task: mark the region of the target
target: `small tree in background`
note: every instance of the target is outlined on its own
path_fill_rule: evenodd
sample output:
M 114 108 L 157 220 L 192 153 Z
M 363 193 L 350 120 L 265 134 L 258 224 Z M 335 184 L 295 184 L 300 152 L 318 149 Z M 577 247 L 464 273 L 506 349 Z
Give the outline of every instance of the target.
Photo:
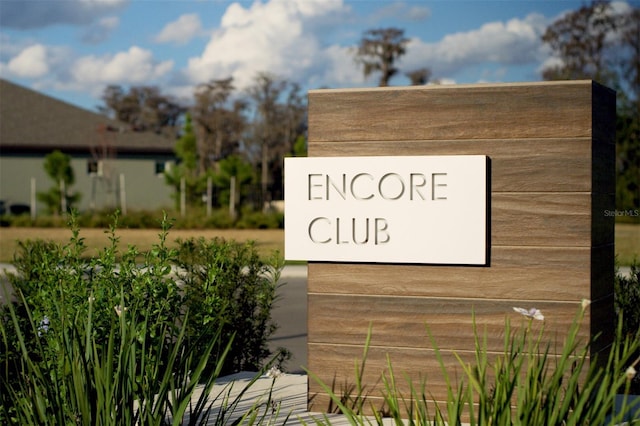
M 186 203 L 191 206 L 198 202 L 202 187 L 202 180 L 198 175 L 198 162 L 199 160 L 197 142 L 193 129 L 192 119 L 190 114 L 186 114 L 185 122 L 182 131 L 182 136 L 177 142 L 174 150 L 180 161 L 176 166 L 165 172 L 165 179 L 167 184 L 172 186 L 175 190 L 174 194 L 175 206 L 177 210 L 180 206 L 180 194 L 181 180 L 185 178 Z
M 80 200 L 81 194 L 77 193 L 70 193 L 69 189 L 75 182 L 75 177 L 73 169 L 71 166 L 71 157 L 58 150 L 55 150 L 46 156 L 44 162 L 44 167 L 46 174 L 55 182 L 50 189 L 45 192 L 39 192 L 37 195 L 39 200 L 45 204 L 50 214 L 60 214 L 73 208 L 74 204 Z
M 219 162 L 219 171 L 213 175 L 213 183 L 218 189 L 218 194 L 217 201 L 220 206 L 228 205 L 230 198 L 231 178 L 235 176 L 236 186 L 236 203 L 242 205 L 244 199 L 247 195 L 247 185 L 255 183 L 256 179 L 255 173 L 252 165 L 237 155 L 232 155 Z
M 404 74 L 410 79 L 411 85 L 424 85 L 428 83 L 431 76 L 431 70 L 427 68 L 421 68 Z

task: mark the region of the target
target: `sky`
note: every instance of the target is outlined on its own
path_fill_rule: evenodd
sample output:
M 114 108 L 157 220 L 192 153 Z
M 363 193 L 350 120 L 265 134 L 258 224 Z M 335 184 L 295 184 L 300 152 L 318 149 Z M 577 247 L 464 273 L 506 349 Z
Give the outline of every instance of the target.
M 278 77 L 299 83 L 303 89 L 361 87 L 377 86 L 377 74 L 365 79 L 352 53 L 366 30 L 393 27 L 403 29 L 408 40 L 406 53 L 397 64 L 401 72 L 391 80 L 390 85 L 406 85 L 409 81 L 403 73 L 426 67 L 432 71 L 432 80 L 445 84 L 539 81 L 542 68 L 555 60 L 540 39 L 547 26 L 569 11 L 576 10 L 588 2 L 565 0 L 464 0 L 258 0 L 244 1 L 204 0 L 0 0 L 0 77 L 87 109 L 96 110 L 106 85 L 152 85 L 184 102 L 191 102 L 196 85 L 233 76 L 235 87 L 241 91 L 250 86 L 258 72 L 268 72 Z M 629 8 L 629 1 L 614 2 L 618 8 Z

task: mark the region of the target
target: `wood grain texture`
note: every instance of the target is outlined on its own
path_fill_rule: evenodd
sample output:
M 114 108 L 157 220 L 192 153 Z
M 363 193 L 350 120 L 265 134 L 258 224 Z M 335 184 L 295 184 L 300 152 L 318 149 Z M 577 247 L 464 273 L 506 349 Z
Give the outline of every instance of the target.
M 507 245 L 511 246 L 586 247 L 591 246 L 591 195 L 587 193 L 563 193 L 544 192 L 540 193 L 491 193 L 491 244 L 496 246 Z
M 571 303 L 535 302 L 528 300 L 512 300 L 506 301 L 461 299 L 453 298 L 442 299 L 432 298 L 348 295 L 309 294 L 309 325 L 308 342 L 316 344 L 338 344 L 346 342 L 365 342 L 367 330 L 362 324 L 369 324 L 372 328 L 371 345 L 383 347 L 431 348 L 429 333 L 433 336 L 441 349 L 473 348 L 475 343 L 473 329 L 474 319 L 481 336 L 486 336 L 488 351 L 500 351 L 504 346 L 505 322 L 507 318 L 513 326 L 525 326 L 529 320 L 512 310 L 514 306 L 527 308 L 536 307 L 545 314 L 544 339 L 551 341 L 565 334 L 581 307 L 580 302 Z M 588 317 L 581 334 L 583 341 L 589 341 Z
M 308 263 L 308 293 L 395 295 L 400 296 L 468 298 L 506 300 L 520 300 L 579 301 L 584 298 L 590 298 L 591 260 L 591 248 L 501 247 L 493 246 L 492 250 L 491 267 L 408 265 L 361 264 L 355 263 Z
M 446 386 L 444 378 L 443 368 L 453 383 L 466 376 L 459 363 L 473 364 L 475 355 L 471 352 L 441 350 L 442 366 L 438 360 L 434 351 L 430 349 L 370 347 L 363 375 L 364 394 L 370 396 L 367 400 L 378 401 L 385 388 L 381 379 L 383 373 L 389 378 L 388 367 L 391 362 L 398 390 L 405 396 L 409 394 L 410 384 L 406 381 L 409 376 L 417 389 L 424 381 L 429 400 L 446 401 Z M 363 356 L 364 348 L 360 346 L 310 345 L 309 349 L 322 357 L 322 363 L 308 365 L 311 371 L 316 371 L 319 379 L 335 391 L 337 395 L 342 396 L 344 392 L 355 396 L 355 387 L 354 370 L 360 367 Z M 310 397 L 324 394 L 322 387 L 314 380 L 309 379 L 308 385 Z M 490 363 L 495 361 L 495 353 L 487 352 L 487 358 Z M 324 407 L 316 406 L 312 400 L 312 409 L 319 411 Z M 489 370 L 486 375 L 490 381 L 494 378 Z M 316 399 L 317 404 L 323 399 Z
M 388 369 L 387 359 L 391 360 L 401 390 L 408 391 L 408 385 L 403 379 L 405 373 L 419 383 L 420 378 L 426 378 L 431 392 L 435 395 L 442 395 L 445 390 L 442 370 L 432 349 L 402 348 L 388 348 L 370 347 L 367 358 L 363 378 L 363 382 L 369 394 L 376 396 L 381 395 L 382 385 L 380 377 Z M 315 373 L 322 382 L 334 387 L 339 396 L 341 391 L 346 390 L 355 383 L 354 373 L 356 366 L 360 366 L 363 356 L 364 350 L 363 346 L 351 345 L 322 345 L 309 343 L 309 352 L 317 355 L 309 360 L 309 369 Z M 461 376 L 462 372 L 458 361 L 451 351 L 443 351 L 443 359 L 446 370 L 452 377 Z M 308 386 L 310 395 L 324 393 L 321 387 L 313 380 L 309 380 Z M 469 352 L 460 352 L 459 354 L 463 360 L 472 361 L 473 354 Z
M 416 140 L 552 138 L 592 137 L 592 81 L 575 81 L 571 82 L 520 84 L 403 87 L 394 89 L 344 90 L 309 91 L 309 141 L 339 141 L 368 140 L 383 141 Z
M 312 144 L 309 148 L 310 155 L 318 157 L 345 156 L 371 155 L 414 155 L 418 152 L 422 155 L 488 155 L 491 160 L 492 192 L 591 192 L 591 148 L 592 142 L 590 138 L 578 138 L 569 140 L 553 139 L 484 140 L 416 140 L 387 142 L 371 141 L 323 141 Z
M 505 316 L 517 322 L 512 306 L 537 307 L 545 312 L 548 335 L 562 337 L 584 298 L 593 300 L 581 337 L 603 333 L 592 349 L 598 353 L 610 343 L 613 327 L 613 219 L 604 210 L 614 210 L 615 174 L 615 92 L 590 81 L 311 91 L 309 95 L 309 156 L 468 155 L 487 155 L 490 159 L 489 265 L 482 267 L 340 263 L 309 263 L 308 268 L 308 368 L 328 382 L 345 383 L 354 380 L 354 360 L 361 356 L 369 323 L 373 324 L 372 350 L 367 361 L 366 383 L 379 392 L 379 378 L 386 365 L 386 354 L 394 360 L 395 377 L 429 378 L 431 395 L 438 400 L 445 400 L 445 386 L 426 333 L 425 322 L 445 351 L 445 368 L 454 376 L 461 372 L 451 350 L 470 358 L 473 350 L 472 312 L 476 313 L 479 326 L 487 330 L 489 351 L 499 351 L 502 343 Z M 328 401 L 319 387 L 310 382 L 310 394 L 319 393 L 315 401 Z M 371 398 L 376 401 L 380 394 L 373 392 Z

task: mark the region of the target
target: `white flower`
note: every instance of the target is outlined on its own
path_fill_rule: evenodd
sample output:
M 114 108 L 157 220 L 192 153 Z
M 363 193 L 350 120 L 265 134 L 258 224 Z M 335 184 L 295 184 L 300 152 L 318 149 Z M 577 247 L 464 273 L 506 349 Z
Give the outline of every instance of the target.
M 121 316 L 122 312 L 126 312 L 127 308 L 120 305 L 116 305 L 115 307 L 114 305 L 114 309 L 116 313 L 119 317 Z
M 284 374 L 275 366 L 273 366 L 267 371 L 266 376 L 269 377 L 276 379 L 277 378 L 281 375 Z
M 529 318 L 532 318 L 540 321 L 544 320 L 544 316 L 541 312 L 541 311 L 535 308 L 532 308 L 528 310 L 523 308 L 515 307 L 513 307 L 513 310 Z
M 89 296 L 88 298 L 88 302 L 91 303 L 93 303 L 95 301 L 95 297 L 93 296 Z
M 631 367 L 628 367 L 625 373 L 626 376 L 628 380 L 632 380 L 635 376 L 637 372 L 633 366 L 629 366 Z
M 50 322 L 49 318 L 45 315 L 43 319 L 40 322 L 38 329 L 38 336 L 40 336 L 44 333 L 48 332 L 49 328 Z

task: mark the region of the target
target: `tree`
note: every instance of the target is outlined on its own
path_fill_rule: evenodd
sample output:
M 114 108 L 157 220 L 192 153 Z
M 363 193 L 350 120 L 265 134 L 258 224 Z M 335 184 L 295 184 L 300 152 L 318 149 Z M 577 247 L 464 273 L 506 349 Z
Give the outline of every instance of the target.
M 217 201 L 220 206 L 228 205 L 230 198 L 231 178 L 235 177 L 236 192 L 238 196 L 237 203 L 242 204 L 249 193 L 247 185 L 255 183 L 255 172 L 251 164 L 238 155 L 231 155 L 220 161 L 219 170 L 213 174 L 213 183 L 218 189 L 219 187 Z
M 253 86 L 248 89 L 249 96 L 253 102 L 254 117 L 250 131 L 250 143 L 259 164 L 262 202 L 271 201 L 274 197 L 274 190 L 282 186 L 283 170 L 283 156 L 294 153 L 294 144 L 298 137 L 303 134 L 306 129 L 306 111 L 304 98 L 301 94 L 299 85 L 276 77 L 268 73 L 262 72 L 257 75 Z
M 195 93 L 195 104 L 192 111 L 197 127 L 199 164 L 198 169 L 200 174 L 204 174 L 209 169 L 217 170 L 217 164 L 220 160 L 238 152 L 246 122 L 243 114 L 246 108 L 246 102 L 241 99 L 231 100 L 234 89 L 232 78 L 214 80 L 198 86 Z
M 58 150 L 55 150 L 46 156 L 44 162 L 44 169 L 48 176 L 52 179 L 54 183 L 48 191 L 37 193 L 38 199 L 46 205 L 47 209 L 50 214 L 60 214 L 72 209 L 74 204 L 78 202 L 81 196 L 79 193 L 72 194 L 69 189 L 75 183 L 75 177 L 73 169 L 71 166 L 71 157 Z
M 620 25 L 622 51 L 618 58 L 621 78 L 620 86 L 626 88 L 619 100 L 618 115 L 616 132 L 617 138 L 617 167 L 618 177 L 616 183 L 616 207 L 622 210 L 637 210 L 640 206 L 640 8 L 635 8 L 622 17 Z
M 621 28 L 621 38 L 622 54 L 618 57 L 621 74 L 630 94 L 629 99 L 636 99 L 636 115 L 640 117 L 640 102 L 637 101 L 640 99 L 640 8 L 634 8 L 628 13 L 623 15 L 620 26 Z
M 426 85 L 429 80 L 431 76 L 431 71 L 427 68 L 421 68 L 404 74 L 410 79 L 411 85 Z
M 176 210 L 180 209 L 180 203 L 181 181 L 185 179 L 186 203 L 191 206 L 196 205 L 200 198 L 203 184 L 197 173 L 198 163 L 198 154 L 196 138 L 193 129 L 192 120 L 190 114 L 185 115 L 185 122 L 182 129 L 182 134 L 174 149 L 179 161 L 176 166 L 165 172 L 165 182 L 175 188 L 174 197 Z
M 399 71 L 394 65 L 397 60 L 406 53 L 406 46 L 409 40 L 404 37 L 404 30 L 393 28 L 367 30 L 363 35 L 356 52 L 356 61 L 363 66 L 363 71 L 365 78 L 376 72 L 380 72 L 379 87 L 388 86 L 390 79 Z
M 542 40 L 550 46 L 559 63 L 543 70 L 543 79 L 548 80 L 577 79 L 593 79 L 599 81 L 610 81 L 612 77 L 606 62 L 606 50 L 613 41 L 607 35 L 614 31 L 616 27 L 616 17 L 612 14 L 608 3 L 600 2 L 595 2 L 588 6 L 584 6 L 576 11 L 567 14 L 550 25 L 542 36 Z
M 616 191 L 616 208 L 622 210 L 634 210 L 640 208 L 640 43 L 640 13 L 639 8 L 617 9 L 607 2 L 596 1 L 564 16 L 547 28 L 542 40 L 550 46 L 556 63 L 543 70 L 543 79 L 548 80 L 573 79 L 592 79 L 618 90 L 616 133 L 617 168 Z
M 171 97 L 162 94 L 159 88 L 154 86 L 132 86 L 127 93 L 120 85 L 110 85 L 105 88 L 102 98 L 105 106 L 98 107 L 102 112 L 113 118 L 129 125 L 130 129 L 134 131 L 152 131 L 159 134 L 175 135 L 178 120 L 185 111 L 184 107 Z

